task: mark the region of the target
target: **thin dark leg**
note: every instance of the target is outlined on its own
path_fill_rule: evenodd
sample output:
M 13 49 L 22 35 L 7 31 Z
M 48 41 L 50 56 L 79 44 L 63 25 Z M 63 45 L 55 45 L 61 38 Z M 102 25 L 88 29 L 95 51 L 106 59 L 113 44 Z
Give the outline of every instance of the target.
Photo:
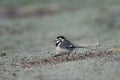
M 66 59 L 69 60 L 70 58 L 70 53 L 68 53 Z

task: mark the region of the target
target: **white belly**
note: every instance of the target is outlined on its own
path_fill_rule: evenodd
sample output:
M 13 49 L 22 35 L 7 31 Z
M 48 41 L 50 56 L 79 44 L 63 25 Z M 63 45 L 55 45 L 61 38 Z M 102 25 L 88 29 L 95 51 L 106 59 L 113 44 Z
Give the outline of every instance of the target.
M 56 47 L 56 50 L 57 54 L 67 54 L 71 52 L 72 51 L 70 51 L 66 49 L 61 49 L 60 47 Z

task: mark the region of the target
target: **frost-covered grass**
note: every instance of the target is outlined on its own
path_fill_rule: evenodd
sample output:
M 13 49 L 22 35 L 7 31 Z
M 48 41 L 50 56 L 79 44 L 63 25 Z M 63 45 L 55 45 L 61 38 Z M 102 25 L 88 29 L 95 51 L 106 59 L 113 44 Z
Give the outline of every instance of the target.
M 90 2 L 88 2 L 80 1 L 82 5 L 78 6 L 79 0 L 73 0 L 69 2 L 69 0 L 66 0 L 65 3 L 59 0 L 52 0 L 53 2 L 57 3 L 61 6 L 68 4 L 74 8 L 78 7 L 80 7 L 75 10 L 68 12 L 70 11 L 64 11 L 51 15 L 42 16 L 38 17 L 32 17 L 17 19 L 0 19 L 0 80 L 56 80 L 110 80 L 119 80 L 120 76 L 120 69 L 119 71 L 120 65 L 120 26 L 119 22 L 120 22 L 119 0 L 103 0 L 105 1 L 100 0 L 94 1 L 96 0 L 90 0 Z M 67 38 L 72 42 L 78 45 L 86 45 L 91 46 L 91 49 L 76 49 L 76 54 L 73 53 L 73 55 L 80 55 L 80 57 L 73 57 L 77 59 L 69 60 L 64 60 L 66 59 L 62 57 L 63 61 L 58 59 L 62 59 L 60 58 L 50 58 L 53 57 L 51 56 L 56 54 L 55 51 L 54 43 L 52 41 L 59 35 L 63 35 Z M 28 1 L 26 0 L 21 0 L 20 3 L 14 0 L 16 4 L 20 4 L 22 7 L 22 1 Z M 0 4 L 8 4 L 4 1 L 6 0 L 1 0 L 2 2 Z M 49 3 L 53 3 L 51 2 L 47 2 L 46 0 L 45 4 Z M 97 56 L 92 54 L 96 52 Z M 87 4 L 86 8 L 83 4 Z M 101 54 L 99 53 L 103 54 L 99 56 L 98 53 Z M 37 1 L 36 3 L 33 5 L 36 5 Z M 87 56 L 85 55 L 83 54 L 87 54 Z M 28 4 L 31 5 L 32 3 Z M 94 6 L 91 5 L 94 4 Z
M 119 68 L 120 66 L 120 57 L 119 53 L 113 53 L 112 55 L 108 55 L 101 57 L 93 57 L 81 60 L 65 62 L 64 61 L 60 63 L 56 64 L 53 63 L 49 64 L 41 65 L 39 62 L 35 63 L 33 62 L 39 60 L 40 62 L 40 54 L 36 54 L 36 52 L 31 54 L 29 52 L 16 51 L 8 54 L 7 55 L 7 56 L 1 58 L 1 64 L 0 68 L 1 80 L 7 79 L 11 80 L 15 79 L 16 80 L 24 80 L 28 79 L 29 80 L 57 80 L 67 80 L 65 79 L 74 80 L 91 80 L 95 79 L 102 80 L 100 79 L 107 80 L 119 80 L 120 72 Z M 31 60 L 31 63 L 29 63 L 29 60 Z M 35 55 L 32 55 L 33 54 Z

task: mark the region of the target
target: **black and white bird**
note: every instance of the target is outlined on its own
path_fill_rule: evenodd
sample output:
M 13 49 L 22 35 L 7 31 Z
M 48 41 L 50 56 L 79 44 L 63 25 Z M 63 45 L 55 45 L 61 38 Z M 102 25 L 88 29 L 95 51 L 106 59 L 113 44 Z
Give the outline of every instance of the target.
M 56 55 L 67 54 L 68 54 L 68 57 L 72 51 L 76 48 L 89 48 L 87 47 L 77 46 L 73 44 L 63 36 L 59 36 L 54 40 L 56 48 L 56 52 L 59 53 Z

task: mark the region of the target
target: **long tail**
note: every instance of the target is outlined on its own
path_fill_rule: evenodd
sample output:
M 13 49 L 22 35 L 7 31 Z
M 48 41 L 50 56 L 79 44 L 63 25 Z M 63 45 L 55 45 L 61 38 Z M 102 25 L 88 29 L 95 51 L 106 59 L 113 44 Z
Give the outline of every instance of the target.
M 73 46 L 76 48 L 89 48 L 91 47 L 83 46 Z

